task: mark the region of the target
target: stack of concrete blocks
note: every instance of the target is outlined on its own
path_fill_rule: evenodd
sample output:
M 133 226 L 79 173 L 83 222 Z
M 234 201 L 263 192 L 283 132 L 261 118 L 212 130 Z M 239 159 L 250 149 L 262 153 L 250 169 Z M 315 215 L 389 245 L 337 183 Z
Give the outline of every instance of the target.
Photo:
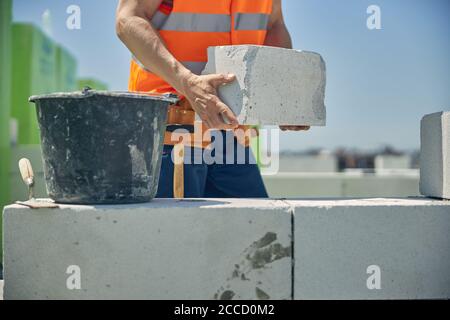
M 421 120 L 421 143 L 420 166 L 420 190 L 423 195 L 443 199 L 450 199 L 450 112 L 440 112 L 427 115 Z
M 320 55 L 316 53 L 271 47 L 241 45 L 243 46 L 229 46 L 209 47 L 208 52 L 208 62 L 203 74 L 236 74 L 237 81 L 219 88 L 219 98 L 233 110 L 241 124 L 256 125 L 295 125 L 324 126 L 326 122 L 326 111 L 324 103 L 326 78 L 325 62 Z
M 292 299 L 450 299 L 450 202 L 423 198 L 411 199 L 272 200 L 226 199 L 191 200 L 167 200 L 159 199 L 147 204 L 111 206 L 87 206 L 63 205 L 58 209 L 31 209 L 17 205 L 8 206 L 4 212 L 4 299 Z

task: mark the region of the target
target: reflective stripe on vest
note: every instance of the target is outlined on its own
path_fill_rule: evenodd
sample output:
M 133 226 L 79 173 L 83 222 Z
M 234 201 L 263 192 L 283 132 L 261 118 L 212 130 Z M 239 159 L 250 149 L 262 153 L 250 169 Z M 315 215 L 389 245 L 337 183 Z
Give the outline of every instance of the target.
M 231 32 L 231 19 L 230 15 L 214 14 L 176 13 L 174 13 L 169 16 L 159 11 L 152 18 L 152 24 L 157 30 L 172 31 L 197 32 Z M 266 30 L 269 20 L 269 14 L 256 14 L 236 13 L 234 30 Z
M 168 18 L 169 16 L 158 10 L 154 15 L 151 21 L 152 24 L 155 29 L 160 30 Z
M 169 31 L 197 32 L 231 32 L 231 20 L 229 15 L 219 14 L 206 14 L 184 13 L 172 13 L 163 25 L 160 30 Z
M 269 15 L 265 14 L 251 14 L 237 13 L 235 16 L 235 30 L 266 30 L 268 25 L 269 19 Z

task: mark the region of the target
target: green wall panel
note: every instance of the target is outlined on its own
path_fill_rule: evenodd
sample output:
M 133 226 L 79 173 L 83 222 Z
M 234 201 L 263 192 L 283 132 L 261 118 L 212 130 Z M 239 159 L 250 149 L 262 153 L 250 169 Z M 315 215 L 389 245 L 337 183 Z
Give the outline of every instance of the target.
M 65 48 L 58 46 L 56 49 L 56 59 L 57 63 L 56 65 L 57 91 L 64 92 L 77 90 L 78 85 L 77 80 L 77 61 Z
M 57 91 L 57 76 L 56 68 L 57 47 L 52 40 L 45 35 L 41 30 L 34 26 L 29 24 L 13 24 L 12 36 L 12 63 L 14 71 L 12 75 L 12 105 L 11 116 L 18 120 L 18 144 L 40 144 L 38 124 L 34 105 L 28 102 L 29 96 Z
M 0 0 L 0 212 L 3 212 L 3 207 L 9 203 L 10 199 L 10 181 L 9 177 L 10 159 L 10 140 L 9 131 L 10 109 L 10 99 L 11 55 L 11 24 L 12 0 Z M 0 220 L 0 243 L 2 238 L 2 223 Z M 3 250 L 0 250 L 0 261 L 2 261 L 2 254 Z

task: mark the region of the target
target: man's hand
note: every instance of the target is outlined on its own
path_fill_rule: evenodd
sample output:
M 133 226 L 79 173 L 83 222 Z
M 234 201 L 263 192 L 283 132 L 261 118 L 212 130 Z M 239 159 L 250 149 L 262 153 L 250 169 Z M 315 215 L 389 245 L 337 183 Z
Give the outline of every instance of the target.
M 285 126 L 280 126 L 280 129 L 283 131 L 308 131 L 310 128 L 310 126 L 300 126 L 284 125 Z
M 210 129 L 219 129 L 223 130 L 236 128 L 239 124 L 237 119 L 232 110 L 219 99 L 218 94 L 218 88 L 223 85 L 228 84 L 235 81 L 235 75 L 230 75 L 216 74 L 199 76 L 191 74 L 187 79 L 184 86 L 182 94 L 184 94 L 194 110 Z

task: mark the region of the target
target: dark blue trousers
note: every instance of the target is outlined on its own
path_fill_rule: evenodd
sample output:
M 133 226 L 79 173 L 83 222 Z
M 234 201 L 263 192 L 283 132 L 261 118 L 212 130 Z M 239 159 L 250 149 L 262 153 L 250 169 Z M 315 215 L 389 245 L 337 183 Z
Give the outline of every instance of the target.
M 185 198 L 267 198 L 268 196 L 258 167 L 255 162 L 253 154 L 250 148 L 246 148 L 239 144 L 233 136 L 229 136 L 233 132 L 217 131 L 218 134 L 222 136 L 221 148 L 212 148 L 212 150 L 196 148 L 185 147 L 184 182 L 184 192 Z M 173 146 L 165 145 L 162 158 L 162 163 L 157 196 L 159 198 L 173 198 L 173 176 L 174 166 L 172 154 Z

